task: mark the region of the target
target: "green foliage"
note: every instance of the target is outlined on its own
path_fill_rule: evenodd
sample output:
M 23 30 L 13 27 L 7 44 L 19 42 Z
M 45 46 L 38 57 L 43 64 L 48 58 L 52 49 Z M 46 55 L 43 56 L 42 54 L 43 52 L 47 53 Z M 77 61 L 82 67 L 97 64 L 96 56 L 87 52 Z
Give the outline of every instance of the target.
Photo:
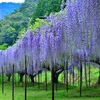
M 24 33 L 25 34 L 27 30 L 27 28 L 23 28 L 22 30 L 21 28 L 20 35 L 19 33 L 18 37 L 22 37 Z
M 16 13 L 11 15 L 7 18 L 5 19 L 9 19 L 11 21 L 16 21 L 14 22 L 22 20 L 23 16 L 24 15 L 20 12 L 18 12 Z
M 44 16 L 45 15 L 49 16 L 51 12 L 59 12 L 60 11 L 60 7 L 61 3 L 62 0 L 39 0 L 35 9 L 33 13 L 32 18 L 30 22 L 30 24 L 32 24 L 36 21 L 36 17 L 37 18 L 40 16 Z
M 32 15 L 32 11 L 33 12 L 35 7 L 38 0 L 26 0 L 25 2 L 21 4 L 19 9 L 15 9 L 14 12 L 5 16 L 5 19 L 0 20 L 0 45 L 4 45 L 2 44 L 7 43 L 9 45 L 13 45 L 16 41 L 17 36 L 22 36 L 20 35 L 25 34 L 28 26 L 29 19 Z
M 12 27 L 11 26 L 7 29 L 6 30 L 6 43 L 8 43 L 10 45 L 15 42 L 15 40 L 17 36 L 15 35 L 17 35 L 16 30 Z
M 5 44 L 1 45 L 0 46 L 0 50 L 4 50 L 7 49 L 8 45 L 6 42 Z
M 44 21 L 43 19 L 40 19 L 38 17 L 33 25 L 30 24 L 30 27 L 31 29 L 33 31 L 33 30 L 36 31 L 37 28 L 39 28 L 40 26 L 47 25 L 47 24 L 50 25 L 50 23 L 48 23 L 47 21 Z M 33 33 L 34 33 L 34 32 Z

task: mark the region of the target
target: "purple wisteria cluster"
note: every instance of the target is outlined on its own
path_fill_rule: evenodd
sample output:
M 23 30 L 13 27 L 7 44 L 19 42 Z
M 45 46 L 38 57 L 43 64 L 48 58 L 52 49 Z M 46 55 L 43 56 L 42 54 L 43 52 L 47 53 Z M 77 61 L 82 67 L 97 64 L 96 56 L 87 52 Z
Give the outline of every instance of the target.
M 66 11 L 62 11 L 61 13 L 57 14 L 54 17 L 51 13 L 50 16 L 46 19 L 45 20 L 50 24 L 46 24 L 41 26 L 33 33 L 34 30 L 32 31 L 29 29 L 23 37 L 16 42 L 16 44 L 4 51 L 0 49 L 0 72 L 1 74 L 2 66 L 5 73 L 6 74 L 12 73 L 13 64 L 15 65 L 14 70 L 16 72 L 24 72 L 25 70 L 25 57 L 26 55 L 27 67 L 27 72 L 28 74 L 33 73 L 31 72 L 37 73 L 38 70 L 41 69 L 43 64 L 47 65 L 51 68 L 52 66 L 52 61 L 54 65 L 54 66 L 59 65 L 56 67 L 60 69 L 68 60 L 68 67 L 72 72 L 72 66 L 80 67 L 79 64 L 79 60 L 83 61 L 85 60 L 87 62 L 97 58 L 100 58 L 100 31 L 100 11 L 99 6 L 100 8 L 100 4 L 99 0 L 75 0 L 74 2 L 70 2 L 70 0 L 66 0 Z M 45 66 L 45 68 L 48 68 L 48 66 Z

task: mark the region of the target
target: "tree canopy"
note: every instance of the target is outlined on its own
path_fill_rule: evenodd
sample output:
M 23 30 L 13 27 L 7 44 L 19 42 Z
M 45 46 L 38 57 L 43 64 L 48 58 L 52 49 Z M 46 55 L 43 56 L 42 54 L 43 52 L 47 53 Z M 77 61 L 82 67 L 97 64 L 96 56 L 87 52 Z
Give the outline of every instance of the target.
M 51 12 L 59 12 L 60 11 L 61 1 L 63 0 L 48 0 L 50 1 L 46 0 L 39 0 L 33 13 L 32 18 L 30 23 L 32 24 L 36 21 L 36 17 L 37 18 L 40 16 L 46 16 L 44 15 L 49 16 Z M 66 1 L 67 0 L 65 0 L 65 1 Z
M 13 13 L 12 11 L 12 13 L 5 16 L 5 19 L 0 20 L 0 45 L 4 45 L 2 44 L 7 43 L 9 46 L 14 44 L 16 40 L 16 39 L 19 35 L 19 38 L 23 33 L 24 35 L 27 29 L 29 20 L 32 15 L 32 11 L 33 13 L 36 4 L 38 0 L 26 0 L 25 2 L 20 5 L 19 9 L 15 9 Z

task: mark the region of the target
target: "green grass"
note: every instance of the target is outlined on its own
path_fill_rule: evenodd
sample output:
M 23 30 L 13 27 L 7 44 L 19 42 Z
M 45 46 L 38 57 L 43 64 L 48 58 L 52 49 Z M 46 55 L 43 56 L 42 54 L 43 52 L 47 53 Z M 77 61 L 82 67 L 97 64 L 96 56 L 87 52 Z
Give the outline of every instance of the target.
M 74 87 L 69 85 L 69 90 L 67 94 L 66 89 L 66 88 L 64 84 L 60 83 L 58 85 L 58 91 L 55 90 L 54 94 L 55 100 L 67 100 L 65 99 L 74 100 L 72 99 L 77 100 L 75 99 L 82 100 L 80 99 L 85 100 L 83 99 L 88 100 L 99 100 L 100 98 L 100 97 L 83 97 L 86 96 L 99 96 L 100 94 L 100 85 L 92 86 L 88 87 L 87 89 L 84 87 L 82 87 L 82 97 L 79 97 L 79 87 Z M 46 93 L 45 87 L 45 83 L 40 83 L 40 89 L 38 89 L 38 83 L 35 83 L 33 88 L 32 84 L 33 86 L 33 84 L 29 82 L 27 84 L 27 100 L 51 100 L 52 95 L 51 90 L 51 83 L 48 83 L 48 89 Z M 2 94 L 2 88 L 0 88 L 0 100 L 11 100 L 12 96 L 12 86 L 11 82 L 9 83 L 10 82 L 6 82 L 4 85 L 4 94 Z M 25 91 L 24 93 L 25 88 L 21 86 L 23 85 L 20 82 L 19 87 L 17 82 L 14 88 L 15 88 L 14 90 L 15 94 L 14 96 L 15 100 L 24 100 L 24 99 L 25 94 L 24 96 Z M 2 87 L 1 83 L 0 86 L 1 87 Z
M 55 86 L 55 90 L 54 94 L 55 100 L 67 100 L 65 99 L 72 100 L 99 100 L 100 98 L 96 96 L 100 96 L 100 85 L 95 85 L 95 83 L 98 79 L 99 73 L 99 69 L 95 67 L 91 66 L 91 86 L 88 86 L 88 88 L 85 87 L 84 70 L 83 71 L 83 75 L 82 92 L 82 97 L 79 97 L 80 91 L 79 92 L 80 88 L 78 85 L 78 79 L 76 75 L 75 76 L 75 85 L 74 87 L 72 83 L 73 83 L 72 78 L 71 80 L 71 85 L 70 82 L 70 76 L 69 79 L 69 87 L 68 85 L 69 89 L 67 94 L 65 83 L 64 85 L 63 83 L 64 82 L 63 79 L 64 76 L 62 72 L 59 76 L 58 92 L 57 90 L 56 92 L 56 83 Z M 43 71 L 43 73 L 39 75 L 40 76 L 40 80 L 39 81 L 40 81 L 39 85 L 40 83 L 40 88 L 38 88 L 38 82 L 37 84 L 38 80 L 38 76 L 36 76 L 35 79 L 34 88 L 33 85 L 30 80 L 28 76 L 27 75 L 28 80 L 27 85 L 27 100 L 51 100 L 52 95 L 51 88 L 51 73 L 49 72 L 47 72 L 48 78 L 47 76 L 48 85 L 48 89 L 46 92 L 45 82 L 44 84 L 45 78 L 45 74 Z M 1 74 L 0 77 L 0 100 L 12 100 L 12 82 L 11 84 L 12 76 L 10 82 L 7 82 L 7 78 L 4 74 L 4 94 L 2 94 L 2 89 L 1 78 Z M 19 83 L 19 86 L 18 83 L 18 74 L 14 74 L 15 76 L 15 83 L 16 81 L 14 89 L 15 94 L 14 96 L 15 100 L 24 100 L 25 96 L 24 93 L 25 95 L 24 81 L 25 77 L 24 76 L 23 82 L 23 86 L 22 88 L 22 83 Z M 87 69 L 87 76 L 89 75 L 88 70 L 88 66 Z M 75 69 L 76 74 L 77 73 L 77 69 Z M 88 96 L 90 97 L 85 97 Z M 93 97 L 94 96 L 96 97 Z

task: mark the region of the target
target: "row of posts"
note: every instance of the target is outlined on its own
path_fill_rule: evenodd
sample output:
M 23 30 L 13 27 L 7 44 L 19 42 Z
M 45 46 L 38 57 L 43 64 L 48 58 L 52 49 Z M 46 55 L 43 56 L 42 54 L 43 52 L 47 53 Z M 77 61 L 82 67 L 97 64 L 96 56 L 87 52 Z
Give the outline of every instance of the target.
M 52 65 L 51 76 L 52 76 L 52 100 L 54 100 L 54 66 L 53 63 L 51 64 Z M 26 86 L 26 75 L 27 75 L 26 56 L 25 56 L 25 100 L 27 100 L 27 86 Z M 80 97 L 81 97 L 81 91 L 82 91 L 82 62 L 80 62 Z M 13 64 L 13 72 L 12 72 L 12 100 L 14 100 L 14 64 Z M 4 81 L 3 80 L 4 80 L 3 67 L 2 67 L 2 95 L 4 93 Z M 67 84 L 66 84 L 66 89 L 68 93 L 68 69 L 67 69 Z M 47 91 L 47 71 L 45 71 L 45 80 L 46 80 L 46 91 Z M 89 64 L 89 85 L 90 85 L 90 64 Z M 38 74 L 38 86 L 39 86 L 39 74 Z M 73 75 L 73 86 L 74 86 L 74 75 Z M 100 68 L 99 68 L 99 76 L 100 76 Z M 57 83 L 56 83 L 56 91 L 57 91 Z M 73 70 L 74 70 L 74 66 L 73 66 Z M 79 75 L 79 71 L 78 71 L 78 75 Z M 64 77 L 65 77 L 65 73 L 64 73 Z M 66 65 L 65 65 L 66 66 Z M 66 67 L 65 67 L 66 68 Z M 65 69 L 66 70 L 66 69 Z M 64 78 L 65 79 L 65 78 Z

